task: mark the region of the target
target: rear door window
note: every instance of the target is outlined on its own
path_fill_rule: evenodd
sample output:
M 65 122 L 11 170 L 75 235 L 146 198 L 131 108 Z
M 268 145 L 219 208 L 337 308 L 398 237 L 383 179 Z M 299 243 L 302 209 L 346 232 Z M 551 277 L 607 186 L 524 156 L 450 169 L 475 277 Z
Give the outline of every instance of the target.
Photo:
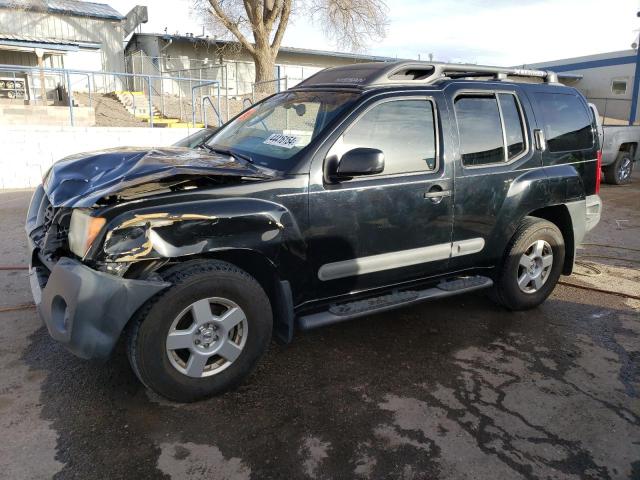
M 508 160 L 512 160 L 525 151 L 526 147 L 524 129 L 518 104 L 514 95 L 505 93 L 499 93 L 498 96 L 503 117 L 507 150 Z
M 463 165 L 468 166 L 483 166 L 508 162 L 516 159 L 526 152 L 528 147 L 524 119 L 520 105 L 514 93 L 482 94 L 462 94 L 455 99 L 455 111 L 460 138 L 460 146 Z
M 465 95 L 457 98 L 455 102 L 455 110 L 460 136 L 460 145 L 462 161 L 465 166 L 479 166 L 496 163 L 505 162 L 504 141 L 500 113 L 496 97 L 492 95 Z
M 542 113 L 544 124 L 544 131 L 549 152 L 563 152 L 590 149 L 593 145 L 592 119 L 584 105 L 576 95 L 572 94 L 548 93 L 537 92 L 536 98 Z

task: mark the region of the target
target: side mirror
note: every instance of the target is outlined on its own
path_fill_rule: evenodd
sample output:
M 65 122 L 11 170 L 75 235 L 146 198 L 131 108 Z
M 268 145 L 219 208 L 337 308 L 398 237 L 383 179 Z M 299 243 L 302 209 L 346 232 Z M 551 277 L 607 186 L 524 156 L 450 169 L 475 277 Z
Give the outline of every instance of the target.
M 368 148 L 355 148 L 347 152 L 341 157 L 336 170 L 336 176 L 340 179 L 349 178 L 357 176 L 378 174 L 383 172 L 384 168 L 384 155 L 382 151 L 378 149 Z

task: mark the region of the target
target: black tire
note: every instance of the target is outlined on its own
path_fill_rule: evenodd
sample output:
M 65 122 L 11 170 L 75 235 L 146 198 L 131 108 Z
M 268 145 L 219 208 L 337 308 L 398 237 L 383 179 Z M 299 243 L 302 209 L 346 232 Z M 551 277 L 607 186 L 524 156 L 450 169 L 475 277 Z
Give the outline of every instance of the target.
M 502 262 L 499 268 L 491 294 L 493 300 L 510 310 L 525 310 L 533 308 L 539 305 L 551 294 L 561 274 L 564 262 L 565 252 L 564 239 L 559 229 L 551 222 L 534 217 L 525 217 L 516 230 L 506 249 Z M 544 283 L 537 289 L 532 280 L 530 286 L 531 292 L 527 293 L 518 284 L 519 277 L 527 280 L 522 274 L 529 272 L 521 265 L 520 260 L 530 247 L 537 241 L 546 242 L 545 251 L 550 248 L 553 262 L 542 278 Z
M 174 285 L 151 299 L 135 314 L 127 328 L 127 352 L 133 371 L 145 386 L 168 399 L 180 402 L 193 402 L 233 389 L 251 372 L 268 347 L 271 337 L 273 320 L 269 299 L 257 281 L 247 273 L 227 262 L 207 260 L 180 264 L 162 273 L 162 277 Z M 172 323 L 186 309 L 196 301 L 211 297 L 220 297 L 230 300 L 242 309 L 248 326 L 247 338 L 239 356 L 221 371 L 210 376 L 194 378 L 179 371 L 170 360 L 166 342 Z
M 634 164 L 632 152 L 621 151 L 618 154 L 615 161 L 610 165 L 603 168 L 604 177 L 607 184 L 623 185 L 630 183 Z

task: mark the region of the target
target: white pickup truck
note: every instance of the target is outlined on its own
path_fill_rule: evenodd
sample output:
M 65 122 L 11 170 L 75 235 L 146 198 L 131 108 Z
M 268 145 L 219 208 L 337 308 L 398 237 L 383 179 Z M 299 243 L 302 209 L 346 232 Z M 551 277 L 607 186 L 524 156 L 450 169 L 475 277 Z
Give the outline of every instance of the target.
M 604 175 L 604 179 L 607 183 L 619 185 L 628 184 L 631 180 L 631 176 L 634 165 L 640 154 L 640 126 L 627 126 L 603 125 L 599 114 L 597 108 L 594 104 L 589 104 L 597 121 L 599 139 L 602 147 L 602 166 Z

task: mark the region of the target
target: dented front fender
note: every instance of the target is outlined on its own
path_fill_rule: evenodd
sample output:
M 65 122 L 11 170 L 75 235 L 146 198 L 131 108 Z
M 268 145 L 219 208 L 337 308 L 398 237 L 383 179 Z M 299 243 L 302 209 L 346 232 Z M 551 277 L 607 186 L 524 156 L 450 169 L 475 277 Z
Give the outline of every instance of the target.
M 246 198 L 228 198 L 188 202 L 166 206 L 149 207 L 122 213 L 110 221 L 100 241 L 95 243 L 88 255 L 95 261 L 112 263 L 185 257 L 229 249 L 248 249 L 261 252 L 276 265 L 283 255 L 302 256 L 305 249 L 299 227 L 290 212 L 283 206 L 266 200 Z

